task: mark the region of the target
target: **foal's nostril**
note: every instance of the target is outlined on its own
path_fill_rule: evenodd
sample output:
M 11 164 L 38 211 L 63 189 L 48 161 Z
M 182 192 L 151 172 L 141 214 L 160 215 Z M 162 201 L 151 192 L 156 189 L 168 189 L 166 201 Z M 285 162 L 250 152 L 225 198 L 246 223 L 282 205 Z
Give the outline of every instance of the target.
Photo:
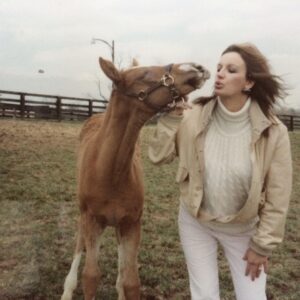
M 195 66 L 197 70 L 203 74 L 203 78 L 205 79 L 209 79 L 210 77 L 210 72 L 202 66 L 201 65 L 197 65 Z
M 196 69 L 201 72 L 204 72 L 206 70 L 200 65 L 196 65 Z

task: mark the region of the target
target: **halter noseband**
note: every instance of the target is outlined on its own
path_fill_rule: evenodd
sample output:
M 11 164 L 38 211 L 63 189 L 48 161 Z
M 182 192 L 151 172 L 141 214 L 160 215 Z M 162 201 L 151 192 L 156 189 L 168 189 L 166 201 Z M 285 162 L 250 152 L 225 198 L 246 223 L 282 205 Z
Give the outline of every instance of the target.
M 180 93 L 176 88 L 174 84 L 174 77 L 170 74 L 173 66 L 173 64 L 170 64 L 165 67 L 166 72 L 159 81 L 152 86 L 145 90 L 142 90 L 137 93 L 125 93 L 126 96 L 136 98 L 140 101 L 143 101 L 146 105 L 152 109 L 159 111 L 165 110 L 169 110 L 175 107 L 177 101 L 182 97 Z M 161 87 L 167 87 L 169 91 L 171 96 L 172 102 L 164 106 L 159 106 L 154 104 L 150 102 L 148 97 L 152 92 L 156 90 Z

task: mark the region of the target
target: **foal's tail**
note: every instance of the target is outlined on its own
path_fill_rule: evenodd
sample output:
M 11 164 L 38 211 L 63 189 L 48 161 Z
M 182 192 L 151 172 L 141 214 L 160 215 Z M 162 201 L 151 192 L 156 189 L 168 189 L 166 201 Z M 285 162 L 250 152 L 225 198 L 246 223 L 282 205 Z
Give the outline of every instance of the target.
M 84 249 L 84 238 L 82 234 L 81 225 L 79 220 L 77 236 L 75 251 L 72 263 L 71 268 L 65 280 L 64 287 L 64 292 L 61 298 L 61 300 L 71 300 L 72 298 L 73 291 L 74 291 L 77 285 L 77 275 L 82 253 Z

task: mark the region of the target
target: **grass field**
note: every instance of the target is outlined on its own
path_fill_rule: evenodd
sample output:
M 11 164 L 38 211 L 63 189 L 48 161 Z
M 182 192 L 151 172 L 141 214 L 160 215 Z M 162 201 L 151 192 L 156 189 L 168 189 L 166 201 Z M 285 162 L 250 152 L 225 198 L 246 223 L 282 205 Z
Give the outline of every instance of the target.
M 61 123 L 40 121 L 2 120 L 0 122 L 0 237 L 1 241 L 0 254 L 0 299 L 36 299 L 59 299 L 62 292 L 63 281 L 68 271 L 72 258 L 77 215 L 75 165 L 77 139 L 82 123 Z M 139 258 L 142 287 L 142 299 L 189 299 L 188 281 L 186 268 L 178 237 L 177 226 L 178 188 L 174 182 L 176 163 L 158 168 L 151 165 L 145 154 L 149 137 L 154 128 L 149 126 L 142 130 L 142 144 L 146 191 L 141 244 Z M 270 261 L 267 292 L 269 300 L 300 300 L 300 247 L 299 242 L 300 216 L 300 132 L 295 132 L 290 134 L 292 145 L 294 168 L 294 186 L 287 224 L 285 241 L 274 253 Z M 97 299 L 116 299 L 115 282 L 117 274 L 117 257 L 115 236 L 112 228 L 105 231 L 100 249 L 100 263 L 102 271 L 102 282 L 99 287 Z M 228 271 L 228 267 L 220 249 L 220 281 L 223 300 L 234 300 L 232 284 Z M 80 284 L 73 299 L 83 299 Z

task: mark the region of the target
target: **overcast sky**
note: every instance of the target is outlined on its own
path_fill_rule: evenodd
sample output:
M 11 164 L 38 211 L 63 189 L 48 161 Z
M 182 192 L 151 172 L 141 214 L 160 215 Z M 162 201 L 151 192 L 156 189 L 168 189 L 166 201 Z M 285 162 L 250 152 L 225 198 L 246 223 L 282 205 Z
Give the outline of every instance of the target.
M 106 94 L 109 85 L 99 68 L 98 57 L 111 58 L 110 47 L 102 43 L 90 44 L 93 37 L 115 42 L 116 62 L 126 66 L 132 57 L 137 57 L 141 65 L 163 64 L 193 61 L 204 65 L 214 74 L 204 88 L 195 95 L 211 93 L 217 64 L 221 53 L 231 43 L 252 42 L 267 56 L 273 68 L 273 72 L 282 76 L 291 89 L 285 103 L 291 106 L 300 107 L 300 77 L 298 73 L 300 69 L 300 0 L 281 1 L 275 0 L 188 0 L 183 1 L 159 0 L 144 1 L 136 0 L 25 0 L 0 0 L 0 89 L 82 97 L 98 97 L 97 82 L 100 77 Z M 40 68 L 45 73 L 39 73 Z

